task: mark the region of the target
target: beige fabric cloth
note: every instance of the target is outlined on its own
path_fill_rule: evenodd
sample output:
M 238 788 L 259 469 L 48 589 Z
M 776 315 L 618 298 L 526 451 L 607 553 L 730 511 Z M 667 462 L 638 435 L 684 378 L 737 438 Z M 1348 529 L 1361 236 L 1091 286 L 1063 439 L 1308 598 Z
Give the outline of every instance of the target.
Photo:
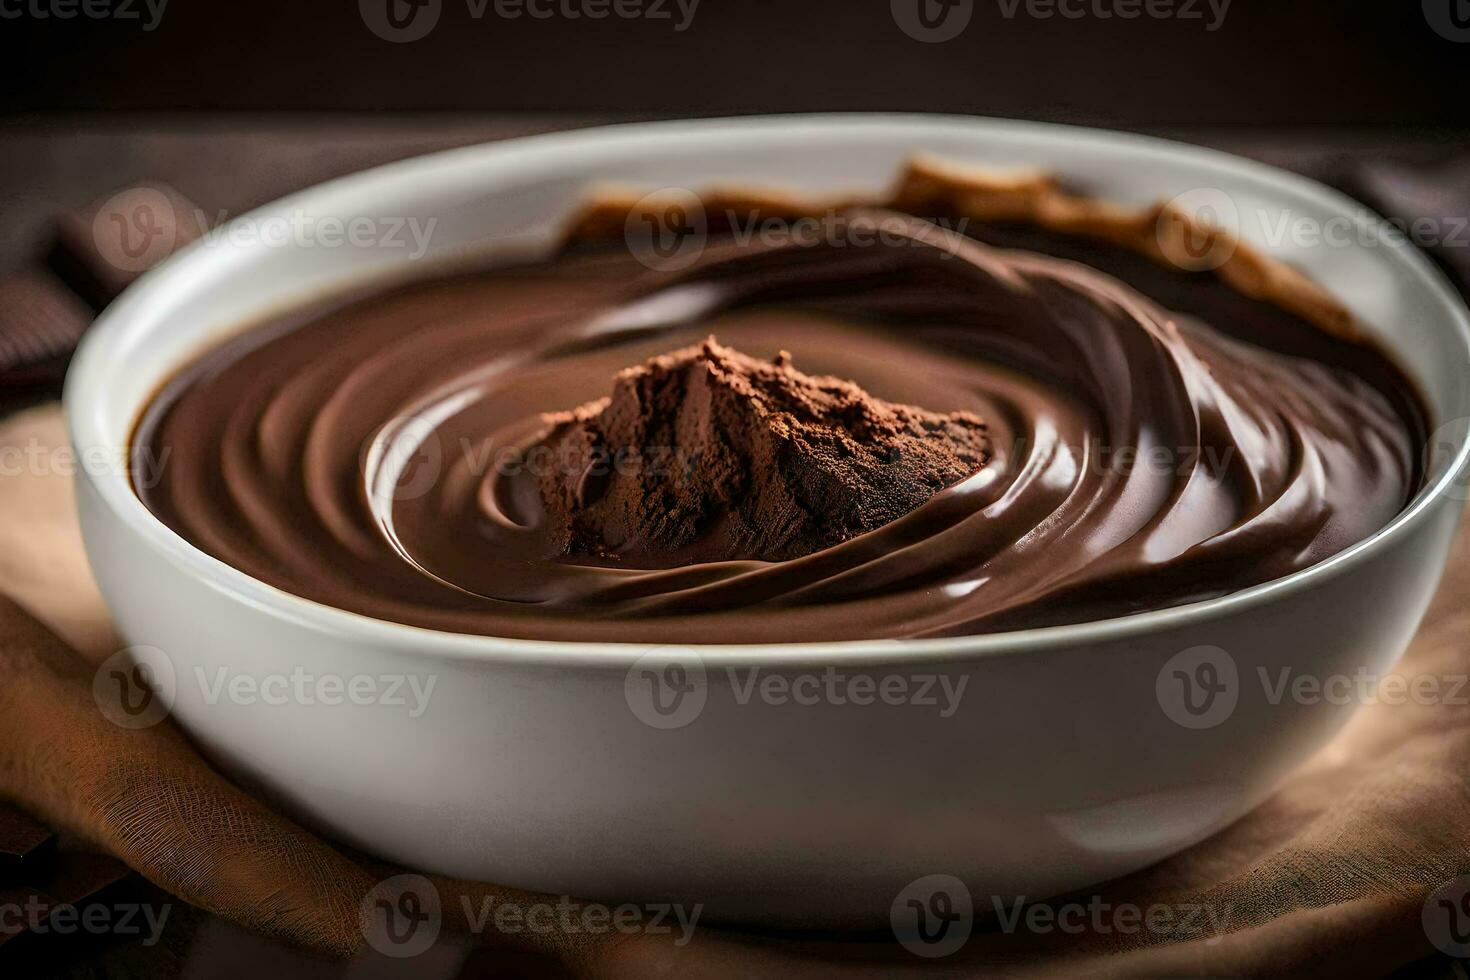
M 1365 706 L 1345 732 L 1263 806 L 1209 841 L 1137 875 L 1096 889 L 1096 899 L 1117 905 L 1212 909 L 1224 935 L 1181 941 L 1177 934 L 1107 930 L 1001 932 L 983 921 L 959 953 L 924 961 L 888 943 L 827 943 L 735 936 L 705 928 L 682 949 L 656 936 L 578 945 L 554 938 L 545 943 L 582 972 L 604 975 L 763 975 L 922 972 L 995 972 L 1010 976 L 1263 975 L 1377 975 L 1436 954 L 1420 917 L 1430 892 L 1470 869 L 1470 696 L 1470 687 L 1446 703 Z M 49 405 L 0 422 L 0 451 L 9 452 L 0 481 L 0 591 L 16 599 L 95 664 L 116 646 L 99 595 L 90 580 L 75 523 L 59 408 Z M 226 817 L 225 826 L 259 824 L 273 843 L 289 838 L 290 848 L 250 855 L 253 873 L 313 879 L 314 885 L 293 891 L 295 920 L 270 930 L 300 943 L 341 951 L 356 944 L 341 917 L 351 914 L 351 894 L 372 876 L 284 822 L 279 830 L 268 815 L 213 777 L 163 823 L 157 807 L 132 806 L 125 834 L 91 833 L 158 882 L 219 913 L 262 929 L 260 911 L 191 880 L 178 887 L 178 868 L 159 863 L 158 851 L 173 849 L 191 805 Z M 1434 675 L 1446 683 L 1470 671 L 1470 534 L 1462 533 L 1428 620 L 1397 671 L 1405 676 Z M 54 786 L 33 803 L 46 817 L 87 824 L 87 812 L 56 803 Z M 31 636 L 24 628 L 0 636 L 3 645 Z M 217 874 L 230 860 L 222 858 L 197 871 Z M 179 765 L 191 765 L 171 746 Z
M 89 571 L 75 514 L 71 476 L 77 465 L 69 449 L 59 406 L 45 406 L 0 420 L 0 590 L 30 610 L 79 651 L 102 659 L 112 651 L 114 640 L 110 620 Z

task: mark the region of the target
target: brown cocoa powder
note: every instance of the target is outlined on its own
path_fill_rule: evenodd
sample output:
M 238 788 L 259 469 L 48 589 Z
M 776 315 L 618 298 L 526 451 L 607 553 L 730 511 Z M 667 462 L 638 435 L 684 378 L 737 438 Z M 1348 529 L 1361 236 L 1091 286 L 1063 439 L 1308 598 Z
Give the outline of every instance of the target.
M 547 525 L 562 555 L 623 561 L 641 566 L 717 560 L 787 561 L 827 548 L 898 519 L 983 466 L 990 456 L 986 424 L 969 412 L 938 414 L 877 399 L 847 380 L 799 372 L 785 352 L 768 362 L 722 346 L 712 337 L 700 345 L 656 357 L 615 377 L 612 396 L 548 418 L 550 430 L 541 442 L 567 463 L 540 478 Z

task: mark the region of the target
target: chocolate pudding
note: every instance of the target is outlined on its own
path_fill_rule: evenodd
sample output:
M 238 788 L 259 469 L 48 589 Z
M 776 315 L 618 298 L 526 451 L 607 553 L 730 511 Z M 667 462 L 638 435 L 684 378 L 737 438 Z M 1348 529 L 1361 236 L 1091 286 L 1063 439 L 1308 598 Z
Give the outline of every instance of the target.
M 684 268 L 659 272 L 622 237 L 631 202 L 612 195 L 580 215 L 559 254 L 542 261 L 452 273 L 326 303 L 247 330 L 188 366 L 159 394 L 139 424 L 136 441 L 167 464 L 157 482 L 134 481 L 146 506 L 191 543 L 256 578 L 307 598 L 385 620 L 469 634 L 580 641 L 739 643 L 948 636 L 1103 619 L 1227 594 L 1316 564 L 1385 526 L 1418 490 L 1424 413 L 1411 385 L 1336 302 L 1297 273 L 1160 209 L 1129 212 L 1066 194 L 1047 178 L 1015 182 L 918 164 L 884 201 L 816 202 L 753 194 L 706 197 L 707 241 Z M 775 242 L 741 233 L 742 217 L 759 213 L 789 221 L 823 213 L 822 234 Z M 1216 259 L 1191 266 L 1171 248 L 1191 235 Z

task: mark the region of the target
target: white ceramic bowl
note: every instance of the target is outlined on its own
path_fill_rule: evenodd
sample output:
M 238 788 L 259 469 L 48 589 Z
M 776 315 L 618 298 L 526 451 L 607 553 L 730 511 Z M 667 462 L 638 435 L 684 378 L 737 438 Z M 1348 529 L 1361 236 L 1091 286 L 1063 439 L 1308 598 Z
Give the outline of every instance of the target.
M 1470 398 L 1470 328 L 1461 302 L 1421 254 L 1398 244 L 1305 247 L 1273 242 L 1258 214 L 1365 223 L 1359 206 L 1311 181 L 1224 154 L 1135 136 L 1024 123 L 926 116 L 813 116 L 624 126 L 471 147 L 384 166 L 305 191 L 248 216 L 257 222 L 297 215 L 437 219 L 429 259 L 492 246 L 541 246 L 594 179 L 692 188 L 727 179 L 820 190 L 882 188 L 914 150 L 991 165 L 1050 167 L 1117 201 L 1143 203 L 1189 191 L 1226 195 L 1248 240 L 1298 264 L 1353 308 L 1421 385 L 1438 432 L 1427 486 L 1387 528 L 1316 567 L 1224 598 L 1100 623 L 933 641 L 703 647 L 679 654 L 697 688 L 672 720 L 646 710 L 644 647 L 534 642 L 453 635 L 381 622 L 303 600 L 252 579 L 191 546 L 145 510 L 119 467 L 90 466 L 77 487 L 81 519 L 94 572 L 125 638 L 164 650 L 175 675 L 174 716 L 219 764 L 322 832 L 411 867 L 595 899 L 705 903 L 707 918 L 825 926 L 884 925 L 898 891 L 926 873 L 954 874 L 979 895 L 1043 897 L 1128 872 L 1196 842 L 1246 812 L 1345 723 L 1353 704 L 1270 703 L 1257 670 L 1325 676 L 1387 670 L 1405 648 L 1436 586 L 1460 512 Z M 103 315 L 79 353 L 65 392 L 72 441 L 85 458 L 122 453 L 142 406 L 185 359 L 264 313 L 409 263 L 407 249 L 256 242 L 248 236 L 191 247 L 145 277 Z M 788 703 L 743 692 L 754 667 L 760 678 L 824 674 L 968 679 L 958 712 L 914 704 Z M 387 702 L 330 704 L 330 688 L 282 698 L 215 689 L 219 680 L 292 676 L 436 678 L 426 711 Z M 1225 651 L 1235 672 L 1234 710 L 1193 721 L 1170 704 L 1177 667 L 1194 677 L 1203 645 Z

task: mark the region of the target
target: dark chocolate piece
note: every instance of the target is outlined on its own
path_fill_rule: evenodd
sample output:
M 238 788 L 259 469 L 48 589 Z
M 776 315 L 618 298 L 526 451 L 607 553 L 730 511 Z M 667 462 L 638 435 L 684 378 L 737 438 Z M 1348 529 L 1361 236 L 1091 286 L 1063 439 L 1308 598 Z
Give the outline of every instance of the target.
M 55 240 L 48 259 L 54 271 L 95 309 L 101 310 L 143 273 L 207 232 L 209 223 L 200 209 L 176 190 L 161 183 L 143 183 L 120 190 L 81 209 L 62 213 L 55 218 Z
M 42 384 L 59 379 L 64 373 L 72 351 L 91 322 L 91 314 L 84 304 L 51 275 L 41 270 L 29 270 L 0 277 L 0 385 L 21 385 Z
M 52 913 L 64 906 L 82 906 L 98 900 L 112 888 L 130 877 L 133 873 L 121 861 L 105 855 L 75 852 L 55 853 L 27 870 L 17 881 L 0 878 L 0 905 L 23 910 L 19 918 L 13 917 L 0 928 L 0 947 L 27 934 L 34 927 L 47 921 Z
M 54 841 L 54 836 L 48 828 L 24 812 L 11 806 L 0 804 L 0 882 L 11 880 L 20 870 L 22 866 L 38 859 Z

